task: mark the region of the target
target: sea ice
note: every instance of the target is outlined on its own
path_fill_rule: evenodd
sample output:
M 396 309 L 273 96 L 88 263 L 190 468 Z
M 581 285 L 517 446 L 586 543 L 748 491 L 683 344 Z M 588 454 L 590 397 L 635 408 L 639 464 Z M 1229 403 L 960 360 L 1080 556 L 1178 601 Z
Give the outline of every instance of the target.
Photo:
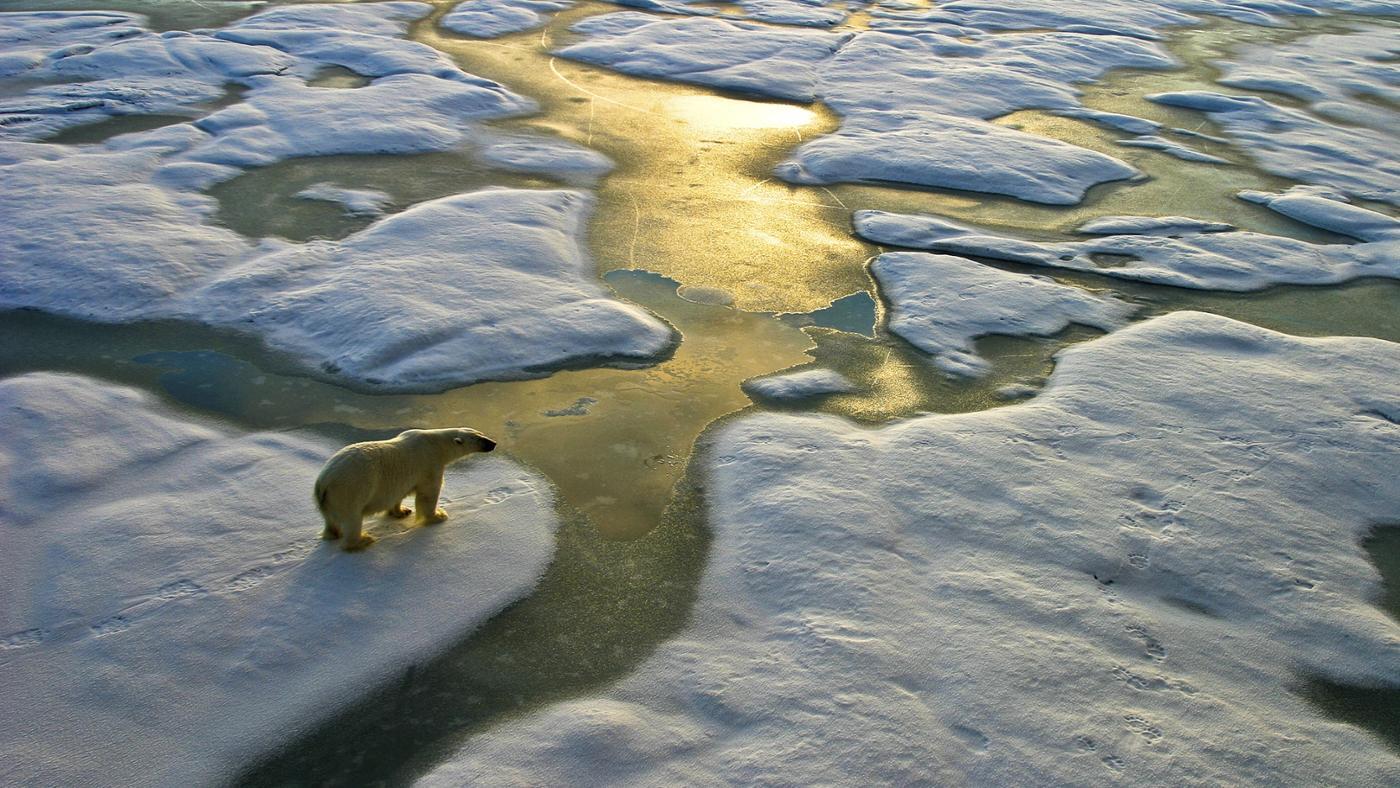
M 934 357 L 934 363 L 950 375 L 977 376 L 988 371 L 988 362 L 977 354 L 972 340 L 986 335 L 1045 336 L 1059 332 L 1075 322 L 1109 331 L 1124 325 L 1136 308 L 1112 297 L 1096 295 L 1077 287 L 1060 284 L 1046 277 L 1006 272 L 959 257 L 913 252 L 896 252 L 879 255 L 871 264 L 871 271 L 891 305 L 888 329 Z
M 747 17 L 757 21 L 770 23 L 823 28 L 838 25 L 847 19 L 849 12 L 845 9 L 826 6 L 821 0 L 738 0 L 738 4 L 744 11 Z
M 413 216 L 391 217 L 351 239 L 292 247 L 266 240 L 260 247 L 207 221 L 215 202 L 198 192 L 246 170 L 294 157 L 465 149 L 500 169 L 552 173 L 583 186 L 612 167 L 606 157 L 565 140 L 489 129 L 482 122 L 533 111 L 535 102 L 460 70 L 436 50 L 396 37 L 430 8 L 418 3 L 280 6 L 219 30 L 155 35 L 136 26 L 137 17 L 85 13 L 0 14 L 0 35 L 30 35 L 31 42 L 68 44 L 33 61 L 27 75 L 104 76 L 100 81 L 41 88 L 15 100 L 28 105 L 47 97 L 79 117 L 177 107 L 233 80 L 248 88 L 239 102 L 193 121 L 114 137 L 102 145 L 62 146 L 0 140 L 0 222 L 13 231 L 0 237 L 0 308 L 33 308 L 102 322 L 178 317 L 258 334 L 315 369 L 354 385 L 400 390 L 442 389 L 487 378 L 512 378 L 541 374 L 549 368 L 605 360 L 641 363 L 669 350 L 673 331 L 643 311 L 608 298 L 579 245 L 589 201 L 577 193 L 508 191 L 463 196 L 415 208 Z M 305 80 L 325 65 L 346 66 L 374 79 L 361 88 L 314 88 Z M 454 248 L 398 235 L 428 216 L 445 223 L 433 237 L 468 244 Z M 55 127 L 40 121 L 0 126 L 0 137 L 32 138 Z M 161 87 L 192 86 L 189 96 L 150 92 Z M 513 242 L 535 256 L 525 261 L 506 248 Z M 342 290 L 336 284 L 352 272 L 361 277 Z M 241 283 L 258 286 L 256 295 L 234 292 Z
M 915 417 L 874 431 L 828 415 L 760 414 L 732 421 L 711 438 L 706 483 L 713 542 L 688 629 L 615 687 L 508 720 L 478 735 L 422 781 L 423 785 L 891 784 L 1092 785 L 1110 782 L 1394 785 L 1400 778 L 1400 759 L 1378 737 L 1321 715 L 1296 689 L 1311 675 L 1369 686 L 1400 684 L 1400 625 L 1373 604 L 1381 585 L 1358 541 L 1400 509 L 1392 468 L 1400 461 L 1400 403 L 1394 383 L 1400 345 L 1372 339 L 1300 339 L 1205 314 L 1178 311 L 1065 350 L 1045 390 L 1031 401 L 977 413 Z
M 892 182 L 1008 195 L 1038 203 L 1064 205 L 1077 204 L 1089 188 L 1101 182 L 1129 179 L 1139 174 L 1133 167 L 1111 157 L 1063 142 L 975 120 L 932 114 L 911 119 L 898 113 L 860 112 L 849 115 L 840 130 L 804 145 L 773 171 L 780 177 L 792 183 L 821 184 L 840 182 Z
M 592 262 L 579 244 L 593 200 L 582 192 L 511 189 L 490 189 L 424 202 L 340 241 L 315 241 L 262 255 L 223 271 L 172 306 L 181 317 L 255 334 L 273 347 L 315 362 L 324 374 L 388 390 L 440 390 L 480 380 L 526 377 L 546 369 L 603 361 L 645 363 L 665 353 L 673 344 L 673 330 L 640 308 L 616 300 L 595 278 Z
M 844 116 L 840 131 L 803 145 L 775 170 L 779 177 L 798 183 L 889 182 L 1000 193 L 1047 204 L 1075 204 L 1093 184 L 1134 177 L 1138 172 L 1117 158 L 983 121 L 1017 110 L 1032 107 L 1069 111 L 1079 108 L 1075 83 L 1092 80 L 1111 68 L 1166 68 L 1175 63 L 1157 44 L 1121 36 L 1089 35 L 1056 31 L 982 36 L 971 40 L 930 32 L 907 36 L 871 31 L 857 34 L 791 30 L 715 19 L 664 19 L 635 12 L 593 17 L 573 27 L 588 38 L 558 51 L 563 56 L 604 65 L 626 73 L 670 79 L 797 100 L 820 99 Z
M 531 29 L 544 24 L 545 15 L 572 7 L 574 0 L 464 0 L 440 19 L 441 26 L 450 31 L 479 38 L 494 38 Z
M 0 538 L 5 546 L 0 571 L 0 781 L 10 785 L 214 784 L 224 781 L 295 734 L 451 644 L 533 588 L 551 558 L 557 520 L 546 480 L 497 454 L 452 467 L 443 496 L 452 520 L 432 528 L 413 528 L 393 519 L 371 521 L 381 540 L 365 553 L 349 554 L 318 538 L 321 525 L 310 491 L 321 464 L 338 446 L 300 433 L 244 433 L 188 420 L 143 393 L 78 376 L 36 373 L 0 380 Z
M 851 34 L 844 35 L 778 28 L 740 21 L 728 21 L 699 17 L 669 19 L 638 12 L 621 12 L 586 19 L 572 28 L 589 38 L 559 50 L 558 54 L 572 59 L 599 64 L 628 74 L 677 80 L 807 102 L 814 99 L 819 67 Z
M 748 394 L 762 398 L 776 401 L 797 400 L 838 393 L 847 393 L 857 390 L 855 384 L 841 374 L 829 369 L 817 368 L 751 379 L 744 382 L 741 387 Z
M 1251 154 L 1261 168 L 1278 175 L 1308 184 L 1333 187 L 1355 197 L 1400 205 L 1400 168 L 1394 157 L 1395 140 L 1389 135 L 1364 127 L 1344 126 L 1326 122 L 1303 110 L 1281 107 L 1256 96 L 1229 96 L 1209 91 L 1180 91 L 1148 95 L 1147 99 L 1161 104 L 1198 110 L 1206 113 Z
M 1208 222 L 1196 227 L 1174 216 L 1167 220 L 1180 230 L 1164 235 L 1162 222 L 1141 217 L 1105 217 L 1087 225 L 1083 232 L 1122 232 L 1080 241 L 1039 242 L 986 233 L 933 216 L 906 215 L 877 211 L 857 211 L 853 220 L 858 235 L 878 243 L 1095 273 L 1117 278 L 1208 290 L 1253 291 L 1279 284 L 1334 284 L 1361 277 L 1400 277 L 1400 232 L 1396 232 L 1397 221 L 1366 209 L 1333 201 L 1324 210 L 1309 199 L 1306 209 L 1297 207 L 1301 198 L 1295 191 L 1279 196 L 1246 192 L 1254 201 L 1267 203 L 1281 197 L 1279 212 L 1300 220 L 1314 222 L 1322 229 L 1362 237 L 1362 244 L 1313 243 L 1291 238 L 1244 231 L 1224 231 Z
M 392 196 L 380 191 L 340 187 L 330 183 L 317 183 L 296 193 L 295 197 L 302 199 L 331 202 L 341 205 L 348 214 L 356 216 L 379 216 L 384 213 L 386 205 L 392 202 Z
M 1156 135 L 1145 135 L 1117 141 L 1119 145 L 1157 150 L 1182 160 L 1205 163 L 1226 165 L 1233 164 L 1229 160 L 1203 152 L 1178 142 Z

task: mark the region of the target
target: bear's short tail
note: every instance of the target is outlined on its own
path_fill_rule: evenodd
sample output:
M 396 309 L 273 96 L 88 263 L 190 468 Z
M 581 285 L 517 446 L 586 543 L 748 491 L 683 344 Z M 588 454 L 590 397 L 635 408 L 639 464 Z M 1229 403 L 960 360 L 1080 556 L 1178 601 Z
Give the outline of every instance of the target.
M 314 494 L 318 509 L 323 512 L 325 511 L 326 500 L 328 491 L 325 487 L 318 483 L 315 487 Z

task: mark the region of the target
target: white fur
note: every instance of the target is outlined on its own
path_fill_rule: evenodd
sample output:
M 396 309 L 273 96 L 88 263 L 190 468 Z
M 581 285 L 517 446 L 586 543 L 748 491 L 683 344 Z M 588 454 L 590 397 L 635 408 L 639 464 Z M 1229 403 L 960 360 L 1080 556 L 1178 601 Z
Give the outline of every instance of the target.
M 355 443 L 340 450 L 327 461 L 315 483 L 315 499 L 325 521 L 322 537 L 328 539 L 344 538 L 345 550 L 356 550 L 368 546 L 375 539 L 361 533 L 363 516 L 382 512 L 398 518 L 412 513 L 401 504 L 409 493 L 414 493 L 419 522 L 427 525 L 447 519 L 447 513 L 437 507 L 445 466 L 469 454 L 494 450 L 495 443 L 480 433 L 465 427 L 429 430 L 407 430 L 391 440 Z

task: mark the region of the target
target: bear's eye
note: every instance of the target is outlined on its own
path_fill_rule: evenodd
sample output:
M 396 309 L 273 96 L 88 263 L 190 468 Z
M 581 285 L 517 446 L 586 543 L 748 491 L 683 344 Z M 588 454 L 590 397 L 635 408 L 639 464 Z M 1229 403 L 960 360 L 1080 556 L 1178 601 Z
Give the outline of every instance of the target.
M 462 438 L 458 437 L 453 439 L 455 443 L 460 445 L 464 442 Z

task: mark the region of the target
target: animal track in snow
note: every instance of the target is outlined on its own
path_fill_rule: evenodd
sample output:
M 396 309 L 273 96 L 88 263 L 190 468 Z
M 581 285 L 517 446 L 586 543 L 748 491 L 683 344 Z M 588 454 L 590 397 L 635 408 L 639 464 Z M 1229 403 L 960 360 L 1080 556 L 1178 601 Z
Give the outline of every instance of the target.
M 224 585 L 226 589 L 237 592 L 247 590 L 257 586 L 273 575 L 275 570 L 268 566 L 259 566 L 244 571 L 229 579 Z
M 1163 733 L 1160 728 L 1141 716 L 1135 715 L 1126 715 L 1124 718 L 1125 726 L 1128 730 L 1139 735 L 1151 743 L 1155 743 L 1163 738 Z
M 125 616 L 118 614 L 109 617 L 98 622 L 90 627 L 90 633 L 95 637 L 102 637 L 119 633 L 126 630 L 132 625 L 132 621 Z
M 1166 648 L 1148 632 L 1146 628 L 1139 624 L 1128 624 L 1124 630 L 1143 641 L 1145 655 L 1154 660 L 1160 662 L 1165 659 L 1167 652 Z
M 46 630 L 39 628 L 32 628 L 11 633 L 0 639 L 0 649 L 8 650 L 22 648 L 39 644 L 48 638 L 50 633 Z
M 986 735 L 975 729 L 960 725 L 955 725 L 951 727 L 951 731 L 970 748 L 976 751 L 981 752 L 985 751 L 989 745 L 990 741 Z
M 171 600 L 204 595 L 208 593 L 203 587 L 191 580 L 182 578 L 182 579 L 166 584 L 157 589 L 155 593 L 156 597 L 163 600 Z
M 484 496 L 484 500 L 490 504 L 498 503 L 507 499 L 512 495 L 512 490 L 508 487 L 502 486 L 491 490 Z

